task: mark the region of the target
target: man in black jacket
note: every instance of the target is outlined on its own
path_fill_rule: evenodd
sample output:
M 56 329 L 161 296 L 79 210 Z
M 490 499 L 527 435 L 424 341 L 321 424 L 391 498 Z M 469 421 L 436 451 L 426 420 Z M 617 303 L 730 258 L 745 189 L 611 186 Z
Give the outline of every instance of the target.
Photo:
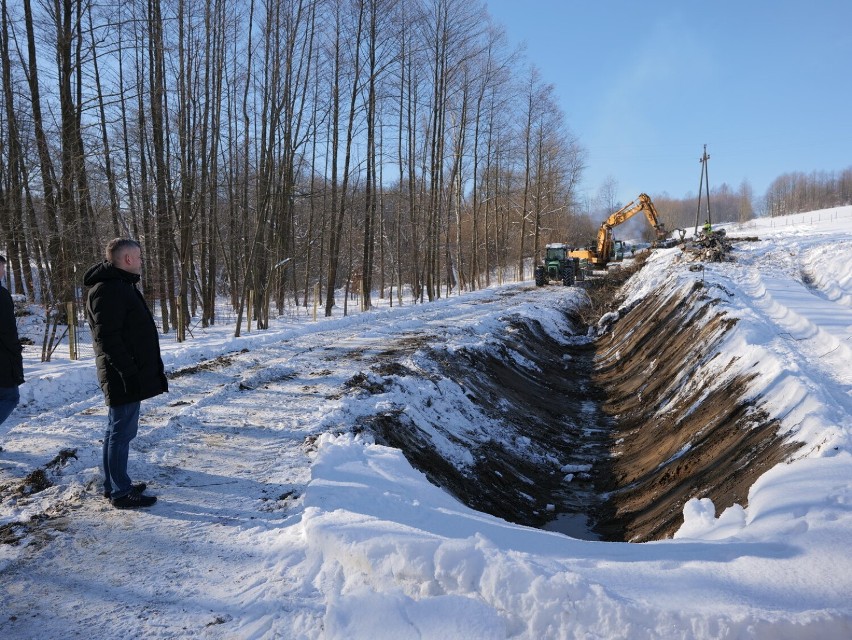
M 0 425 L 4 422 L 16 407 L 20 399 L 18 386 L 24 383 L 23 365 L 21 352 L 23 348 L 18 338 L 13 301 L 10 293 L 0 282 Z M 0 255 L 0 281 L 5 278 L 6 258 Z
M 105 261 L 90 268 L 84 276 L 84 284 L 89 288 L 86 312 L 93 339 L 98 378 L 108 407 L 108 423 L 103 444 L 104 494 L 116 508 L 135 508 L 152 506 L 157 497 L 144 495 L 145 483 L 133 484 L 127 472 L 130 441 L 137 435 L 141 401 L 169 391 L 160 352 L 157 329 L 150 311 L 137 287 L 142 271 L 142 254 L 140 244 L 134 240 L 117 238 L 108 243 Z

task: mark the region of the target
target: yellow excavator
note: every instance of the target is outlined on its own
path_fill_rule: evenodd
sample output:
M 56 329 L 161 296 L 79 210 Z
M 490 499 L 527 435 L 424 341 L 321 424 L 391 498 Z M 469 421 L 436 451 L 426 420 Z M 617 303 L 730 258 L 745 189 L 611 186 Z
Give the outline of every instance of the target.
M 597 241 L 595 249 L 577 249 L 569 252 L 569 257 L 588 261 L 590 265 L 597 267 L 604 267 L 613 258 L 613 247 L 612 228 L 621 224 L 640 212 L 644 212 L 647 219 L 656 232 L 658 240 L 667 237 L 667 232 L 663 223 L 659 221 L 657 212 L 648 194 L 641 193 L 638 198 L 612 214 L 602 223 L 597 236 Z

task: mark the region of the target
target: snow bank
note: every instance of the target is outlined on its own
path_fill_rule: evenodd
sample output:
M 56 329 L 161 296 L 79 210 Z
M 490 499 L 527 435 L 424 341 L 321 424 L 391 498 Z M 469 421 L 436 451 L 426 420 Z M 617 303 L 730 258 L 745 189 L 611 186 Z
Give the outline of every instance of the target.
M 849 557 L 837 557 L 836 551 L 852 525 L 850 458 L 836 458 L 814 476 L 812 468 L 766 474 L 753 495 L 747 523 L 742 508 L 730 508 L 717 520 L 710 501 L 689 503 L 686 525 L 675 541 L 640 545 L 588 542 L 514 525 L 470 510 L 446 495 L 409 466 L 400 452 L 349 435 L 322 438 L 306 495 L 300 537 L 308 541 L 311 563 L 322 568 L 313 583 L 330 588 L 323 624 L 330 637 L 556 638 L 561 637 L 655 638 L 724 637 L 796 637 L 815 631 L 839 638 L 852 628 L 844 589 L 848 584 Z M 800 492 L 790 492 L 785 486 L 807 479 Z M 836 487 L 829 497 L 823 495 L 826 481 Z M 686 540 L 687 532 L 705 541 Z

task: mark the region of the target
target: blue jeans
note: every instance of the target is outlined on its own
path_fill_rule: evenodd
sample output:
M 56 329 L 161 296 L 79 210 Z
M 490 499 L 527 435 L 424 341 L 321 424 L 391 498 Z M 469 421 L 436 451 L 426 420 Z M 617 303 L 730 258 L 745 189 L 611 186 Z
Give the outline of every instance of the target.
M 109 493 L 113 499 L 125 496 L 130 492 L 132 482 L 127 472 L 130 441 L 137 435 L 140 410 L 140 401 L 108 407 L 108 424 L 104 438 L 103 449 L 104 491 Z
M 17 386 L 12 387 L 0 387 L 0 425 L 4 422 L 16 407 L 20 399 L 19 390 Z

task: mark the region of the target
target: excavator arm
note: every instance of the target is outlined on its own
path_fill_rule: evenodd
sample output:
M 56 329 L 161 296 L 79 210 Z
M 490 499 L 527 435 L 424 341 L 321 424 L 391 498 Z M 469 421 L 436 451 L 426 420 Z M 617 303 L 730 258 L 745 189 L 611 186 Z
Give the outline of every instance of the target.
M 626 221 L 641 211 L 645 214 L 648 221 L 656 231 L 658 239 L 666 236 L 665 226 L 659 220 L 657 212 L 648 194 L 641 193 L 639 197 L 612 214 L 601 225 L 597 238 L 595 256 L 591 257 L 594 263 L 601 266 L 607 263 L 612 252 L 612 229 Z

